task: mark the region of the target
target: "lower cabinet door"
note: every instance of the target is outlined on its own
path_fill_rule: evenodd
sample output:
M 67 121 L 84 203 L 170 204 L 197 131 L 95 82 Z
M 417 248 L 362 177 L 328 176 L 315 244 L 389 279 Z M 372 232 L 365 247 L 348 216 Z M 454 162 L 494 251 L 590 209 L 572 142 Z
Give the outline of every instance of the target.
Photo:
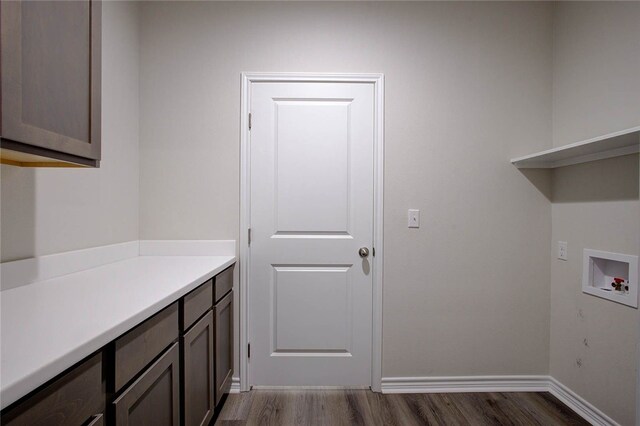
M 216 406 L 220 401 L 224 394 L 229 392 L 231 385 L 233 370 L 233 290 L 232 290 L 214 306 L 215 322 L 215 370 L 216 392 Z
M 123 392 L 114 402 L 115 419 L 116 425 L 121 426 L 129 425 L 134 426 L 179 426 L 180 420 L 179 347 L 178 343 L 174 343 L 163 355 L 142 373 L 143 374 L 127 388 Z
M 182 394 L 184 422 L 184 426 L 195 426 L 208 425 L 214 413 L 215 405 L 214 394 L 215 390 L 214 379 L 214 326 L 213 313 L 211 310 L 206 314 L 181 338 L 182 346 L 183 372 L 182 370 L 183 390 Z

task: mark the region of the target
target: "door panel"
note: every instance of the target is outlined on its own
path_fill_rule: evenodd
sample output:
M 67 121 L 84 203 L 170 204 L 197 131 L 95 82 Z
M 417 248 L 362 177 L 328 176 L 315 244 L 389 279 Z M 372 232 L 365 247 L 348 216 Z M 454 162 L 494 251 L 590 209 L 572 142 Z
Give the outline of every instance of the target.
M 90 141 L 90 3 L 85 1 L 73 2 L 39 2 L 25 1 L 21 3 L 22 47 L 22 123 L 85 142 Z M 55 99 L 55 106 L 45 101 L 49 98 Z
M 348 155 L 349 147 L 348 128 L 350 99 L 325 101 L 319 100 L 306 101 L 302 100 L 274 101 L 275 115 L 275 143 L 276 159 L 275 171 L 277 178 L 276 183 L 276 218 L 275 235 L 291 233 L 303 235 L 309 233 L 322 233 L 347 234 L 349 221 L 348 185 L 349 171 Z
M 275 266 L 273 310 L 274 314 L 272 334 L 274 338 L 272 354 L 293 354 L 306 355 L 337 354 L 350 355 L 352 303 L 349 282 L 350 267 L 330 266 L 326 267 L 310 266 L 284 267 Z
M 251 216 L 252 240 L 250 248 L 249 287 L 250 340 L 252 347 L 249 367 L 251 384 L 267 386 L 303 385 L 312 386 L 369 386 L 371 378 L 372 286 L 370 259 L 358 257 L 358 248 L 371 246 L 373 235 L 373 156 L 374 94 L 373 85 L 360 83 L 272 82 L 251 84 Z
M 213 415 L 215 407 L 214 366 L 214 319 L 213 312 L 209 311 L 181 338 L 182 344 L 182 373 L 183 385 L 182 402 L 184 422 L 184 426 L 197 426 L 208 425 Z
M 141 376 L 125 389 L 119 397 L 113 402 L 116 426 L 178 426 L 180 422 L 179 358 L 179 348 L 178 343 L 174 343 L 164 354 L 143 372 Z
M 216 405 L 220 402 L 225 393 L 229 393 L 231 385 L 233 372 L 233 335 L 234 331 L 233 312 L 233 296 L 234 292 L 230 291 L 224 298 L 218 301 L 214 307 L 215 327 L 215 376 L 216 390 L 215 394 L 216 400 Z

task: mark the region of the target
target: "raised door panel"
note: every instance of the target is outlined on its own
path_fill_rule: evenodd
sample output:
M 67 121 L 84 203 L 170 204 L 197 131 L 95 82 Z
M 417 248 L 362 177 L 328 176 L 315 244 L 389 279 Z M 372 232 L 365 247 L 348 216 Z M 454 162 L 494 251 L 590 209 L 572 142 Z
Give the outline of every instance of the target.
M 182 338 L 183 369 L 183 390 L 182 394 L 184 411 L 183 416 L 185 426 L 196 426 L 207 425 L 213 416 L 215 407 L 214 366 L 214 321 L 213 312 L 209 311 L 206 315 L 199 320 Z
M 117 426 L 178 426 L 180 422 L 179 348 L 176 342 L 136 380 L 113 402 L 115 414 L 115 421 Z
M 351 99 L 312 100 L 308 99 L 274 99 L 275 129 L 275 189 L 275 213 L 274 235 L 306 235 L 310 234 L 333 235 L 349 235 L 350 210 L 349 205 L 349 124 Z
M 31 150 L 32 154 L 45 155 L 47 150 L 93 160 L 100 160 L 100 121 L 101 3 L 97 1 L 75 1 L 62 2 L 40 1 L 2 2 L 2 129 L 3 147 L 12 149 L 16 147 L 14 142 L 41 149 Z
M 352 339 L 351 314 L 352 307 L 350 277 L 350 268 L 335 266 L 274 266 L 272 313 L 273 335 L 270 351 L 273 356 L 309 355 L 326 356 L 351 356 Z
M 233 291 L 231 291 L 220 301 L 214 306 L 215 324 L 215 373 L 216 391 L 215 396 L 217 406 L 224 394 L 229 392 L 231 385 L 233 369 Z

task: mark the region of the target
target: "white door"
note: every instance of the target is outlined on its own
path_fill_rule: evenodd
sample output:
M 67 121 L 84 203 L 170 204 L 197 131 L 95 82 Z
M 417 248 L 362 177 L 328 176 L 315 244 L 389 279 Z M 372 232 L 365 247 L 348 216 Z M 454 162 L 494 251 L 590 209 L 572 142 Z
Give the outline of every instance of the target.
M 249 280 L 249 340 L 251 347 L 249 362 L 249 384 L 265 386 L 371 386 L 372 326 L 372 288 L 371 255 L 360 257 L 359 248 L 371 249 L 373 237 L 374 89 L 373 84 L 328 82 L 252 82 L 250 86 L 250 107 L 252 122 L 250 133 L 250 222 L 251 230 Z

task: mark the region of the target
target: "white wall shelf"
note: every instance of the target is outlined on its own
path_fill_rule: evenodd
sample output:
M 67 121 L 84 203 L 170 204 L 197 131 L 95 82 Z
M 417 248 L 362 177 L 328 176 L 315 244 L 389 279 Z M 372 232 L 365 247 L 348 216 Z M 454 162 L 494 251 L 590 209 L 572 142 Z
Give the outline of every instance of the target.
M 519 168 L 554 168 L 593 161 L 625 155 L 632 154 L 640 152 L 640 126 L 632 128 L 559 147 L 512 159 L 511 163 Z

